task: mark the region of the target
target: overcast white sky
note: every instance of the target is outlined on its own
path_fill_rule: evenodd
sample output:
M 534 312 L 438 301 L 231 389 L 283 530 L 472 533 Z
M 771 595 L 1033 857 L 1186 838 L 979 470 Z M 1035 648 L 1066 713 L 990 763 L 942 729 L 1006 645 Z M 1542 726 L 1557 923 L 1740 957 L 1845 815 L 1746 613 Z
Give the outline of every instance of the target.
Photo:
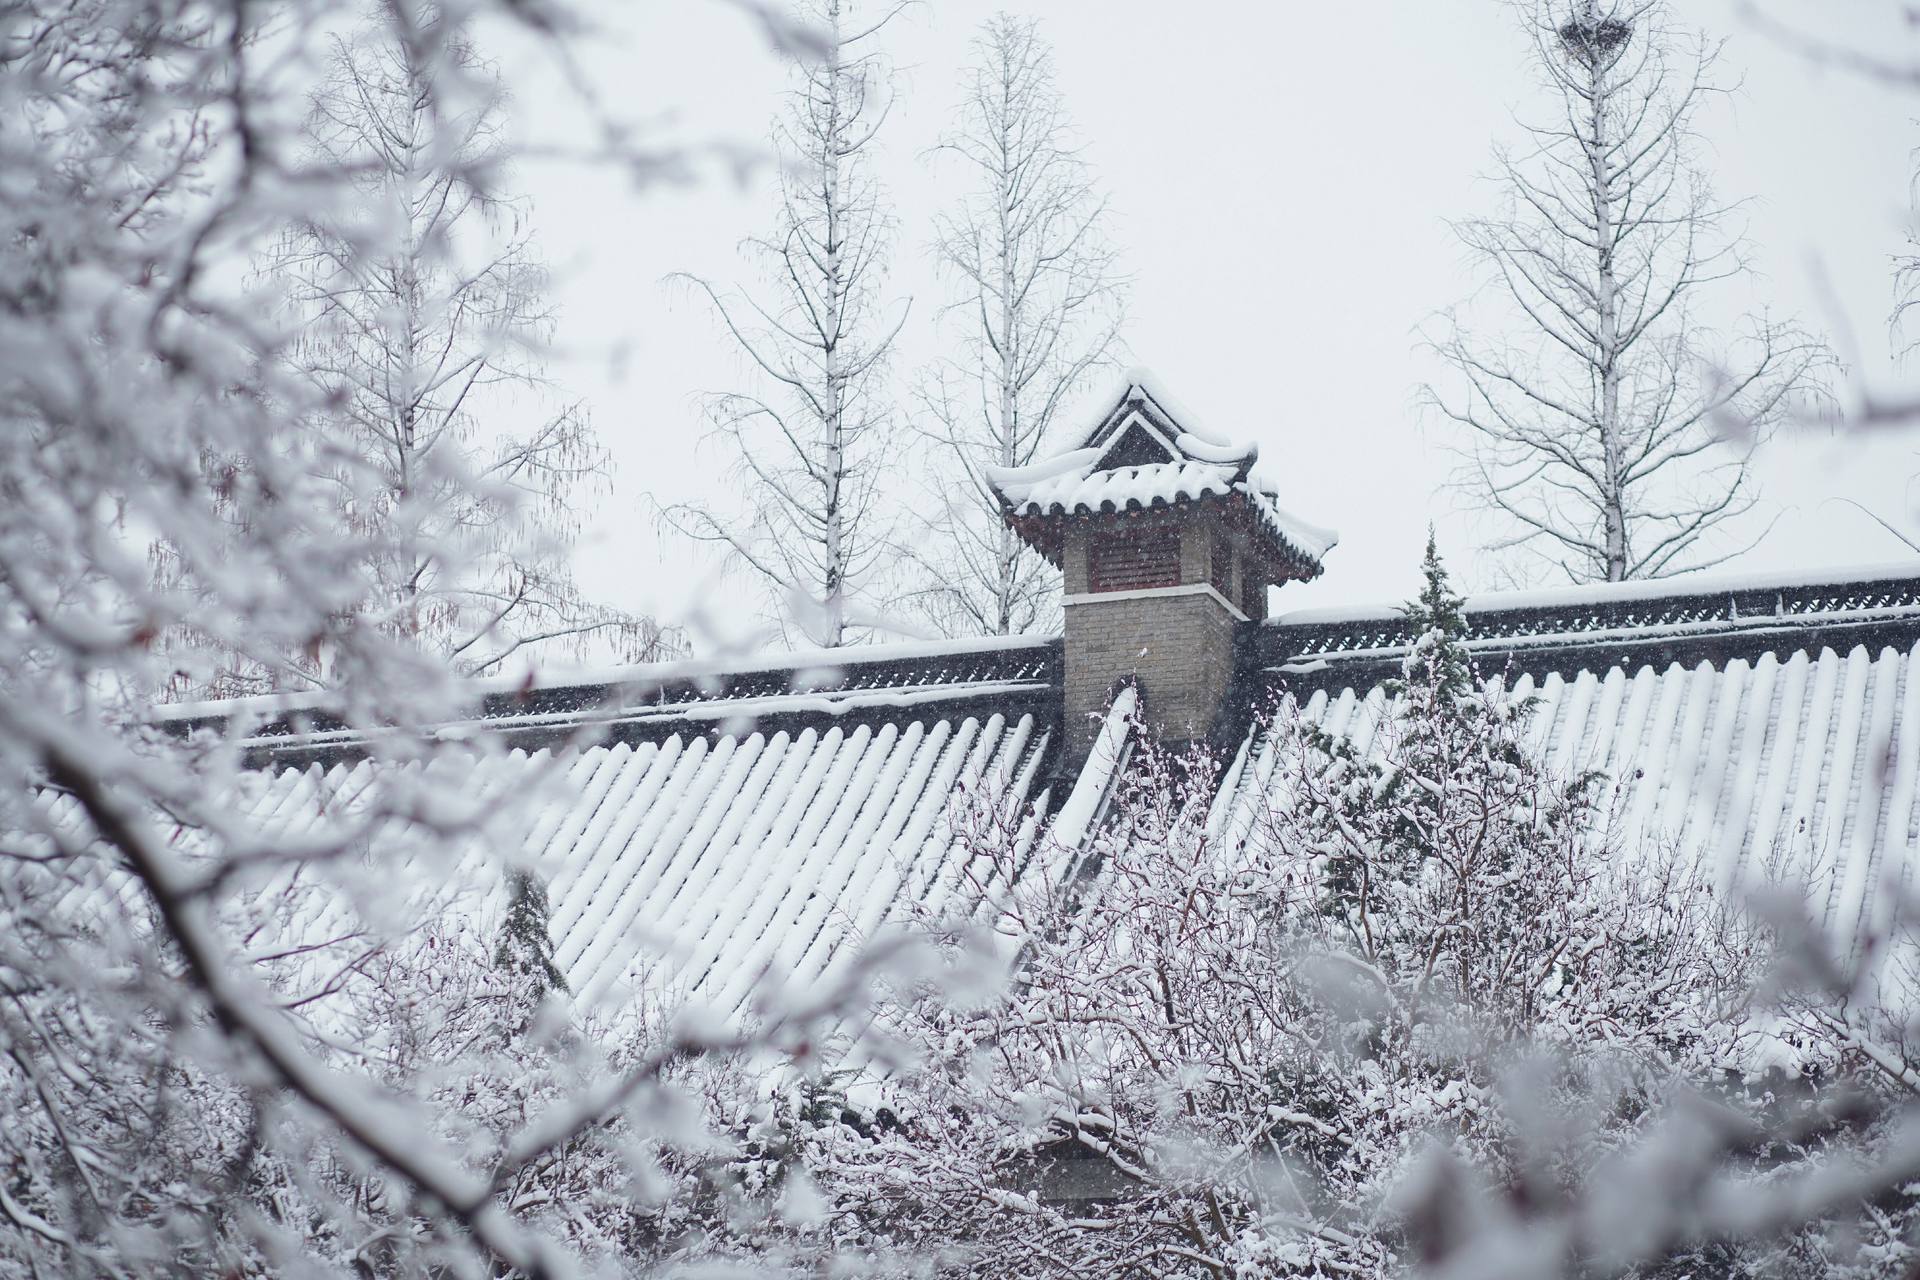
M 1257 441 L 1292 510 L 1342 534 L 1321 581 L 1284 589 L 1279 609 L 1406 596 L 1429 520 L 1467 586 L 1489 585 L 1473 551 L 1482 536 L 1447 492 L 1443 427 L 1423 424 L 1413 397 L 1422 380 L 1441 373 L 1419 347 L 1418 329 L 1474 285 L 1448 221 L 1492 208 L 1488 150 L 1531 104 L 1524 43 L 1498 0 L 1318 4 L 1069 0 L 1005 4 L 931 0 L 894 25 L 890 50 L 903 70 L 879 165 L 900 223 L 890 291 L 914 302 L 898 365 L 902 377 L 929 355 L 940 291 L 927 248 L 929 217 L 944 196 L 926 152 L 950 117 L 971 32 L 996 7 L 1041 15 L 1072 116 L 1111 199 L 1132 288 L 1129 352 L 1216 430 Z M 681 269 L 728 282 L 752 279 L 736 246 L 771 220 L 764 172 L 743 183 L 715 165 L 694 185 L 639 189 L 622 174 L 530 161 L 520 170 L 557 283 L 562 355 L 552 371 L 591 411 L 618 464 L 613 496 L 598 506 L 578 558 L 584 584 L 606 600 L 675 617 L 696 606 L 723 614 L 752 608 L 745 584 L 721 584 L 717 559 L 654 528 L 648 503 L 725 493 L 724 455 L 702 447 L 698 393 L 737 383 L 740 366 L 705 307 L 662 281 Z M 1865 369 L 1884 373 L 1891 255 L 1900 245 L 1920 99 L 1814 65 L 1756 31 L 1729 0 L 1676 0 L 1681 15 L 1727 38 L 1723 79 L 1743 86 L 1701 120 L 1719 195 L 1750 200 L 1748 231 L 1765 276 L 1756 296 L 1857 347 Z M 750 16 L 719 0 L 674 0 L 638 6 L 592 47 L 584 72 L 624 113 L 658 119 L 664 136 L 758 144 L 787 78 Z M 1770 444 L 1761 462 L 1772 533 L 1741 567 L 1817 569 L 1908 554 L 1842 498 L 1859 502 L 1918 532 L 1910 484 L 1920 440 L 1804 436 Z M 1868 48 L 1910 41 L 1892 0 L 1787 1 L 1773 11 Z M 530 141 L 564 139 L 579 117 L 509 50 L 520 126 Z

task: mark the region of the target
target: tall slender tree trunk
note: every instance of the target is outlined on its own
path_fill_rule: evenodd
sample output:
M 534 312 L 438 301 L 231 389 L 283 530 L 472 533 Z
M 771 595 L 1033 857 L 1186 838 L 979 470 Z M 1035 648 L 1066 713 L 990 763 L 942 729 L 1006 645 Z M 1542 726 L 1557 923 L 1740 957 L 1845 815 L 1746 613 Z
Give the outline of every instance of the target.
M 1000 78 L 1001 116 L 998 142 L 1001 160 L 996 193 L 998 210 L 1000 325 L 993 344 L 997 354 L 999 405 L 998 466 L 1013 467 L 1021 461 L 1018 455 L 1020 432 L 1018 379 L 1022 358 L 1016 292 L 1020 287 L 1016 263 L 1016 232 L 1013 207 L 1018 168 L 1011 134 L 1014 109 L 1010 66 L 1002 65 Z M 1003 636 L 1014 633 L 1013 614 L 1022 545 L 1012 530 L 1003 525 L 1000 531 L 1000 554 L 997 566 L 995 632 Z
M 1620 419 L 1619 283 L 1615 271 L 1615 226 L 1607 117 L 1609 61 L 1595 40 L 1588 54 L 1589 84 L 1589 136 L 1586 141 L 1595 236 L 1596 272 L 1596 352 L 1601 393 L 1600 428 L 1602 439 L 1604 568 L 1606 581 L 1624 581 L 1628 572 L 1627 517 L 1624 482 L 1626 466 L 1623 425 Z M 1600 20 L 1596 5 L 1588 3 L 1585 21 L 1596 29 Z
M 821 156 L 825 237 L 823 249 L 826 280 L 822 354 L 824 381 L 823 423 L 826 435 L 826 474 L 823 515 L 824 567 L 822 602 L 827 614 L 826 628 L 830 646 L 839 646 L 845 638 L 846 553 L 842 493 L 845 477 L 845 388 L 839 348 L 843 295 L 843 230 L 841 218 L 841 167 L 845 159 L 842 132 L 848 127 L 841 97 L 846 90 L 845 71 L 841 63 L 842 9 L 836 0 L 826 10 L 834 43 L 834 64 L 829 73 L 828 117 Z

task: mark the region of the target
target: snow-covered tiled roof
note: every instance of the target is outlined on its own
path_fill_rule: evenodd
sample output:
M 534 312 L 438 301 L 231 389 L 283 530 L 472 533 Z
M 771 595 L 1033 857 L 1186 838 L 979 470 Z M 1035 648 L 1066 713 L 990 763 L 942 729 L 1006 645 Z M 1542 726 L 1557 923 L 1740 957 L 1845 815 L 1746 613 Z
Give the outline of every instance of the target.
M 1489 672 L 1604 670 L 1612 665 L 1705 659 L 1720 665 L 1733 658 L 1828 644 L 1843 652 L 1856 644 L 1905 643 L 1904 636 L 1920 624 L 1920 560 L 1836 570 L 1811 581 L 1805 573 L 1715 574 L 1683 579 L 1485 594 L 1465 600 L 1466 642 Z M 1261 624 L 1252 641 L 1253 662 L 1299 691 L 1346 682 L 1362 688 L 1392 672 L 1410 640 L 1400 608 L 1395 604 L 1292 611 Z
M 1530 728 L 1531 746 L 1559 777 L 1597 769 L 1606 780 L 1603 815 L 1609 833 L 1625 850 L 1698 854 L 1725 885 L 1757 887 L 1772 876 L 1812 885 L 1816 907 L 1837 935 L 1862 937 L 1892 896 L 1883 890 L 1915 883 L 1914 849 L 1920 826 L 1920 640 L 1901 647 L 1802 650 L 1713 663 L 1613 666 L 1573 674 L 1519 675 L 1510 688 L 1514 698 L 1538 698 Z M 1387 703 L 1376 685 L 1316 689 L 1299 705 L 1306 717 L 1364 747 L 1372 739 Z M 1264 794 L 1274 763 L 1263 724 L 1249 734 L 1229 785 L 1245 796 Z
M 1104 415 L 1078 446 L 1021 467 L 986 467 L 982 471 L 1012 517 L 1080 516 L 1159 508 L 1210 500 L 1241 502 L 1284 557 L 1310 576 L 1319 573 L 1323 557 L 1337 543 L 1337 534 L 1299 519 L 1280 506 L 1277 487 L 1257 471 L 1258 447 L 1252 444 L 1235 444 L 1196 427 L 1142 369 L 1128 372 Z
M 573 743 L 634 744 L 680 734 L 719 734 L 753 729 L 882 723 L 909 711 L 937 714 L 974 709 L 1012 713 L 1045 708 L 1059 682 L 1061 647 L 1058 636 L 1017 636 L 876 645 L 732 659 L 704 659 L 553 674 L 529 686 L 524 680 L 476 682 L 472 713 L 434 729 L 441 737 L 464 738 L 483 731 L 529 749 Z M 355 758 L 365 747 L 363 737 L 330 713 L 319 696 L 303 695 L 293 700 L 259 699 L 168 706 L 156 718 L 179 731 L 220 727 L 236 712 L 265 717 L 248 741 L 259 759 L 301 763 Z
M 1863 937 L 1892 884 L 1914 885 L 1920 809 L 1920 563 L 1858 567 L 1812 583 L 1793 573 L 1716 576 L 1685 583 L 1642 583 L 1484 596 L 1467 601 L 1468 644 L 1484 678 L 1503 682 L 1517 698 L 1538 698 L 1530 733 L 1538 756 L 1563 777 L 1594 769 L 1605 776 L 1611 834 L 1629 848 L 1684 851 L 1702 856 L 1731 885 L 1776 875 L 1812 883 L 1816 903 L 1835 932 Z M 1283 690 L 1321 727 L 1368 742 L 1385 707 L 1381 680 L 1398 672 L 1408 638 L 1398 610 L 1364 607 L 1291 613 L 1260 626 L 1243 688 L 1248 700 L 1270 708 Z M 1234 788 L 1257 795 L 1264 786 L 1266 727 L 1257 714 L 1242 738 Z
M 1016 511 L 1024 514 L 1110 512 L 1168 505 L 1180 501 L 1232 493 L 1240 473 L 1236 466 L 1182 460 L 1154 464 L 1111 468 L 1081 467 L 1031 480 L 1002 473 L 1001 491 Z
M 578 999 L 612 1013 L 639 996 L 692 999 L 724 1013 L 745 1009 L 748 995 L 763 980 L 802 986 L 830 978 L 851 952 L 843 943 L 868 936 L 912 901 L 936 910 L 965 909 L 995 888 L 992 865 L 972 866 L 949 825 L 958 792 L 989 792 L 1005 805 L 1042 804 L 1052 728 L 1032 715 L 935 713 L 870 725 L 695 735 L 577 749 L 503 752 L 476 758 L 461 786 L 478 794 L 511 791 L 519 796 L 511 828 L 490 828 L 461 861 L 480 892 L 465 905 L 479 927 L 501 907 L 499 868 L 512 864 L 536 869 L 546 881 L 556 962 Z M 249 802 L 263 815 L 342 814 L 380 787 L 386 766 L 365 760 L 271 772 Z
M 1039 801 L 1054 844 L 1098 823 L 1110 791 L 1117 715 L 1084 766 L 1062 776 L 1062 648 L 1048 638 L 896 646 L 791 660 L 695 663 L 578 676 L 533 690 L 489 689 L 459 734 L 485 734 L 512 749 L 484 752 L 470 791 L 538 794 L 509 844 L 547 876 L 559 962 L 577 992 L 614 1003 L 642 983 L 728 1003 L 764 971 L 804 981 L 830 973 L 844 938 L 864 934 L 909 902 L 947 903 L 984 885 L 944 826 L 963 781 L 1001 778 L 1008 803 Z M 1736 879 L 1777 857 L 1819 881 L 1821 901 L 1837 922 L 1869 919 L 1885 877 L 1908 877 L 1920 815 L 1920 564 L 1855 569 L 1814 583 L 1782 575 L 1471 599 L 1468 642 L 1485 673 L 1539 699 L 1535 745 L 1557 770 L 1604 770 L 1622 828 L 1637 842 L 1678 842 L 1707 854 Z M 1242 713 L 1222 744 L 1242 757 L 1234 786 L 1258 789 L 1264 711 L 1283 688 L 1326 728 L 1364 734 L 1407 640 L 1394 610 L 1361 608 L 1293 614 L 1247 628 L 1236 697 Z M 247 801 L 290 819 L 318 797 L 351 795 L 381 772 L 308 707 L 300 717 L 259 732 L 260 792 Z

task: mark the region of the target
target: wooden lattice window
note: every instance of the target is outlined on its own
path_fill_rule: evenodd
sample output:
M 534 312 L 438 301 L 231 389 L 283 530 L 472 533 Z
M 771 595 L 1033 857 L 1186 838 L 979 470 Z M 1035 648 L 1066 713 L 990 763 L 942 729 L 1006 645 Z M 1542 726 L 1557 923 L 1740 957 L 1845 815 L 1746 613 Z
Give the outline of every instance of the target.
M 1089 552 L 1089 584 L 1092 592 L 1110 592 L 1176 586 L 1180 580 L 1180 549 L 1178 528 L 1150 527 L 1094 535 Z
M 1266 618 L 1266 595 L 1267 585 L 1258 573 L 1252 571 L 1250 565 L 1243 574 L 1242 611 L 1249 619 L 1258 621 Z
M 1209 582 L 1222 598 L 1229 601 L 1233 600 L 1232 579 L 1232 552 L 1230 543 L 1222 534 L 1214 533 L 1211 540 L 1209 566 Z

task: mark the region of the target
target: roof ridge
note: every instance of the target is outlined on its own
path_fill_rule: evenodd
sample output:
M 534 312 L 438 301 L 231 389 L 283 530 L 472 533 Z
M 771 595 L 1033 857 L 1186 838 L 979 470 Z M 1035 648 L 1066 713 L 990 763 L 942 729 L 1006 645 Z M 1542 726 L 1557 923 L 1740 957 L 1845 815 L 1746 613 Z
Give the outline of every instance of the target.
M 1834 567 L 1822 576 L 1787 570 L 1705 575 L 1692 579 L 1678 577 L 1615 583 L 1574 584 L 1567 587 L 1475 593 L 1464 598 L 1464 612 L 1483 615 L 1518 612 L 1576 611 L 1601 605 L 1650 605 L 1671 601 L 1752 595 L 1761 592 L 1796 593 L 1827 591 L 1878 584 L 1913 583 L 1920 596 L 1920 559 Z M 1397 619 L 1403 612 L 1403 604 L 1376 602 L 1302 609 L 1276 615 L 1262 624 L 1271 628 Z

